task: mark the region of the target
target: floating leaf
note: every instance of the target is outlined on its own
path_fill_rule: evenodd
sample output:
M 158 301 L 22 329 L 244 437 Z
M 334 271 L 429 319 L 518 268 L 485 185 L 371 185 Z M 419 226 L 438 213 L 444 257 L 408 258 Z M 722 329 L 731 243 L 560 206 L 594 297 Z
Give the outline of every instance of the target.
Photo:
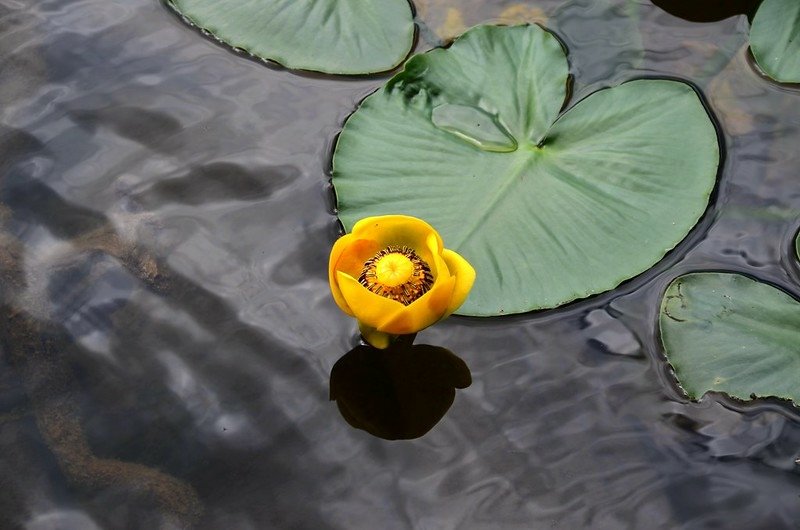
M 750 35 L 750 44 L 753 55 L 760 68 L 770 77 L 780 82 L 789 83 L 800 83 L 800 0 L 764 0 L 753 19 Z
M 476 266 L 477 282 L 459 313 L 486 316 L 554 307 L 572 300 L 603 292 L 648 269 L 683 239 L 705 210 L 716 176 L 720 153 L 715 129 L 697 93 L 686 83 L 664 80 L 636 80 L 593 94 L 559 116 L 566 94 L 568 67 L 564 51 L 555 36 L 538 26 L 480 26 L 464 34 L 451 47 L 416 56 L 382 89 L 367 98 L 347 122 L 336 146 L 333 177 L 341 220 L 348 230 L 360 217 L 397 212 L 423 218 L 434 226 L 451 246 Z
M 661 304 L 660 321 L 661 339 L 678 380 L 690 398 L 696 399 L 708 391 L 724 392 L 736 398 L 747 400 L 753 395 L 760 397 L 773 396 L 800 401 L 800 387 L 797 383 L 800 372 L 800 303 L 782 291 L 739 274 L 725 273 L 694 273 L 677 278 L 667 289 Z
M 447 104 L 443 104 L 433 109 L 431 118 L 435 126 L 450 132 L 475 145 L 480 148 L 488 151 L 511 152 L 517 149 L 517 144 L 500 125 L 496 123 L 493 117 L 485 111 L 471 106 Z
M 799 261 L 800 259 L 800 233 L 798 233 L 798 234 L 795 245 L 796 254 L 798 258 Z
M 272 60 L 290 68 L 341 74 L 362 74 L 390 70 L 402 62 L 413 46 L 414 28 L 411 8 L 407 0 L 382 0 L 378 2 L 366 2 L 362 0 L 168 0 L 172 7 L 197 26 L 206 30 L 231 46 L 243 49 L 257 57 Z

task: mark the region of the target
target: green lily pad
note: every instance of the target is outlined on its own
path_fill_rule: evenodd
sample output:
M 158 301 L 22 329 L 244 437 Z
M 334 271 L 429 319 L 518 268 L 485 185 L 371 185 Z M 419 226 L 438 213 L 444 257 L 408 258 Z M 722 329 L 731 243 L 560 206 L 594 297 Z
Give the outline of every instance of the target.
M 709 391 L 723 392 L 733 397 L 746 400 L 754 395 L 758 397 L 774 396 L 800 402 L 800 302 L 778 289 L 739 274 L 727 273 L 692 273 L 678 278 L 668 287 L 661 304 L 660 321 L 661 338 L 668 359 L 674 368 L 676 377 L 690 398 L 695 399 Z
M 451 47 L 416 56 L 381 89 L 364 100 L 347 122 L 338 140 L 333 162 L 333 178 L 341 221 L 348 231 L 362 217 L 392 213 L 419 216 L 440 231 L 446 245 L 468 259 L 477 270 L 477 280 L 460 314 L 488 316 L 555 307 L 576 299 L 603 292 L 648 269 L 684 238 L 705 210 L 716 179 L 719 151 L 716 129 L 695 90 L 687 84 L 668 80 L 635 80 L 594 93 L 559 115 L 567 94 L 568 66 L 565 52 L 556 37 L 539 26 L 479 26 L 462 35 Z
M 800 83 L 800 0 L 765 0 L 758 9 L 752 23 L 750 34 L 750 47 L 757 64 L 768 76 L 777 81 L 787 83 Z
M 798 258 L 799 261 L 800 259 L 800 233 L 798 233 L 798 234 L 795 245 L 796 254 Z
M 361 74 L 385 71 L 394 68 L 404 60 L 413 45 L 414 29 L 411 7 L 407 0 L 382 0 L 378 2 L 359 0 L 168 0 L 169 4 L 193 24 L 209 32 L 222 41 L 236 48 L 240 48 L 259 58 L 272 60 L 289 68 L 340 74 Z

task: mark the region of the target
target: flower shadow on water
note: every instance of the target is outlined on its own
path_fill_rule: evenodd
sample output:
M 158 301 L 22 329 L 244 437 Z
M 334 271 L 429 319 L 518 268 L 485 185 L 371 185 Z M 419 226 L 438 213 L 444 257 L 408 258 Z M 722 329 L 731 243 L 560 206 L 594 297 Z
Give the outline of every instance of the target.
M 331 372 L 330 383 L 330 399 L 336 402 L 341 414 L 351 426 L 387 440 L 407 440 L 421 437 L 433 428 L 449 409 L 454 401 L 456 390 L 470 387 L 472 380 L 470 370 L 464 361 L 452 352 L 442 347 L 427 345 L 411 345 L 412 340 L 399 340 L 386 349 L 378 349 L 368 345 L 356 346 L 337 361 Z

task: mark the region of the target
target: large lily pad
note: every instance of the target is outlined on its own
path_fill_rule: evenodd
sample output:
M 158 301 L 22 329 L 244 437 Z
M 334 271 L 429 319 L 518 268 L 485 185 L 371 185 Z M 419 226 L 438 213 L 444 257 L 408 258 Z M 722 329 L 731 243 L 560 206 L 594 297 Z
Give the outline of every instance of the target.
M 667 289 L 661 304 L 660 321 L 661 338 L 668 358 L 679 381 L 690 398 L 695 399 L 709 391 L 723 392 L 745 401 L 753 395 L 760 397 L 773 396 L 800 401 L 800 302 L 780 290 L 739 274 L 725 273 L 694 273 L 677 278 Z
M 765 0 L 758 9 L 752 23 L 750 34 L 750 46 L 754 57 L 760 68 L 770 77 L 780 82 L 789 83 L 800 83 L 800 0 Z
M 290 68 L 341 74 L 362 74 L 390 70 L 402 62 L 413 46 L 414 28 L 411 8 L 407 0 L 366 1 L 362 0 L 168 0 L 171 6 L 194 24 L 234 47 L 243 49 L 257 57 L 272 60 Z
M 698 95 L 688 84 L 667 80 L 636 80 L 594 93 L 559 116 L 567 94 L 568 65 L 564 50 L 555 36 L 538 26 L 479 26 L 462 35 L 449 49 L 439 49 L 413 57 L 385 87 L 368 97 L 348 120 L 336 146 L 333 177 L 341 220 L 348 231 L 358 219 L 371 215 L 401 213 L 424 218 L 440 231 L 446 244 L 467 258 L 477 270 L 477 282 L 459 314 L 487 316 L 548 308 L 607 290 L 649 268 L 685 237 L 705 210 L 718 171 L 719 149 L 715 128 Z

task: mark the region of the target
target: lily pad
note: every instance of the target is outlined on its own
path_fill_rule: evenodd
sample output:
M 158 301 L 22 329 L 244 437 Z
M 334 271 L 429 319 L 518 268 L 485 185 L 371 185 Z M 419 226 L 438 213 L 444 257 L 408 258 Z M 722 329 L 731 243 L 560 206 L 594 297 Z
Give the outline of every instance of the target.
M 289 68 L 340 74 L 361 74 L 385 71 L 394 68 L 404 60 L 413 45 L 414 27 L 411 7 L 407 0 L 382 0 L 378 3 L 359 0 L 168 0 L 171 6 L 193 24 L 209 32 L 225 43 L 244 50 L 257 57 L 272 60 Z
M 795 243 L 795 247 L 796 253 L 798 260 L 800 260 L 800 234 L 799 232 Z
M 341 222 L 349 230 L 357 220 L 367 216 L 394 213 L 421 217 L 438 229 L 446 244 L 470 261 L 477 271 L 476 284 L 459 314 L 488 316 L 555 307 L 570 301 L 608 290 L 651 267 L 688 234 L 706 208 L 719 165 L 719 147 L 715 128 L 697 93 L 686 83 L 668 80 L 636 80 L 596 92 L 559 115 L 566 98 L 569 70 L 565 52 L 555 36 L 539 26 L 479 26 L 462 35 L 451 47 L 416 56 L 381 89 L 366 99 L 348 120 L 338 140 L 332 168 Z
M 759 67 L 771 78 L 777 81 L 787 83 L 800 83 L 800 2 L 796 0 L 765 0 L 758 9 L 752 23 L 750 34 L 750 48 Z
M 676 377 L 690 398 L 695 399 L 709 391 L 723 392 L 733 397 L 745 400 L 755 397 L 774 396 L 800 402 L 800 386 L 797 382 L 800 375 L 800 302 L 778 289 L 739 274 L 727 273 L 692 273 L 678 278 L 668 287 L 661 304 L 660 321 L 661 338 L 668 359 L 675 371 Z

